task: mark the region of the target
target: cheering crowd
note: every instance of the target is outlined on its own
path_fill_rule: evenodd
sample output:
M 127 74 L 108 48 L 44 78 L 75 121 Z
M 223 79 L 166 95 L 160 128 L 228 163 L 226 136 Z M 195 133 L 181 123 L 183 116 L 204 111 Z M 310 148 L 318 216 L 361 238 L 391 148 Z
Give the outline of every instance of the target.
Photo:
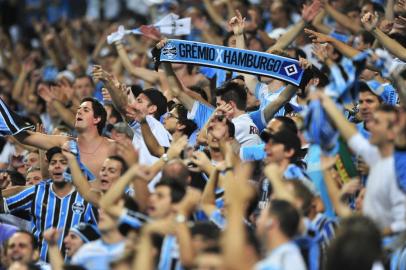
M 305 270 L 403 270 L 406 266 L 406 0 L 214 0 L 76 0 L 29 0 L 24 1 L 0 0 L 0 185 L 0 269 L 76 269 L 99 270 L 109 269 L 164 270 L 196 269 L 205 270 Z M 268 53 L 272 59 L 285 59 L 297 66 L 268 76 L 259 72 L 259 64 L 247 73 L 235 66 L 227 69 L 193 60 L 197 53 L 189 47 L 187 63 L 163 61 L 162 55 L 177 56 L 170 39 L 200 42 L 205 46 L 220 45 L 235 49 L 237 53 Z M 301 76 L 296 84 L 286 78 L 299 72 Z

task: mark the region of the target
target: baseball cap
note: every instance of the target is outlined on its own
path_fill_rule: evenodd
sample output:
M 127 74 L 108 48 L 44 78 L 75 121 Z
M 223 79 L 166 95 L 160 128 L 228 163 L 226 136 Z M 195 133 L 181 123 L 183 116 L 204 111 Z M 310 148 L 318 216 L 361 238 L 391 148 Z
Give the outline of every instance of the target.
M 150 88 L 143 91 L 141 92 L 146 96 L 147 96 L 150 101 L 152 104 L 157 106 L 157 110 L 155 114 L 155 118 L 159 119 L 167 110 L 167 100 L 165 96 L 159 90 L 152 88 Z
M 273 133 L 272 133 L 265 129 L 265 130 L 261 132 L 260 136 L 262 140 L 266 143 L 270 140 L 271 140 L 275 143 L 279 143 L 284 145 L 286 149 L 293 149 L 295 152 L 294 156 L 296 156 L 300 154 L 301 150 L 301 143 L 299 137 L 294 133 L 289 130 L 285 129 L 283 129 L 277 132 Z
M 93 225 L 86 223 L 84 223 L 82 222 L 70 228 L 70 232 L 71 231 L 80 237 L 84 243 L 85 243 L 96 240 L 101 237 L 98 231 Z
M 398 95 L 396 91 L 391 84 L 387 83 L 379 83 L 378 81 L 374 80 L 369 80 L 371 81 L 366 81 L 366 83 L 369 89 L 376 95 L 381 98 L 384 103 L 392 105 L 396 105 L 398 100 Z
M 125 123 L 123 122 L 119 122 L 113 125 L 113 129 L 115 130 L 119 133 L 123 133 L 127 135 L 130 139 L 132 139 L 134 135 L 134 131 Z

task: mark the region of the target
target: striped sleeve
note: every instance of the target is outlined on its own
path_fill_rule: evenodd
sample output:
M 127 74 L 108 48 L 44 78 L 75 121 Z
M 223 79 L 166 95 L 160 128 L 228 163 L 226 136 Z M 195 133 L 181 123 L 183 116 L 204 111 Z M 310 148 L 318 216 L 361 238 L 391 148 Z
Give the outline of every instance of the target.
M 0 135 L 4 136 L 17 134 L 24 130 L 31 129 L 34 127 L 30 125 L 29 124 L 24 122 L 17 114 L 8 108 L 8 107 L 0 97 Z
M 30 210 L 31 207 L 35 196 L 35 190 L 36 190 L 35 186 L 31 187 L 5 199 L 4 201 L 5 205 L 5 212 L 7 213 L 11 213 L 18 210 Z

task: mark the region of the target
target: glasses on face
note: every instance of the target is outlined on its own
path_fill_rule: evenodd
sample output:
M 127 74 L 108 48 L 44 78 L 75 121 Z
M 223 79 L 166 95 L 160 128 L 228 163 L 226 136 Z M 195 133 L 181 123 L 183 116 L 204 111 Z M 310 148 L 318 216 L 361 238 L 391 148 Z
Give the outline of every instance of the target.
M 171 118 L 179 119 L 179 117 L 178 117 L 172 113 L 168 112 L 170 113 L 167 113 L 167 117 L 169 118 L 173 117 Z

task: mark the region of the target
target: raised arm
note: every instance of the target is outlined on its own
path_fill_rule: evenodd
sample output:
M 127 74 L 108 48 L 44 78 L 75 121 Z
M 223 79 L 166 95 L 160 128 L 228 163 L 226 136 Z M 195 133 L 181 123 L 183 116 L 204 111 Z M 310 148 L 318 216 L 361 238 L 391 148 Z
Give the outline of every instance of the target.
M 359 34 L 362 30 L 362 26 L 357 22 L 353 20 L 344 14 L 338 11 L 327 2 L 329 1 L 325 1 L 324 7 L 327 13 L 336 21 L 341 25 L 349 30 L 354 34 Z
M 64 260 L 59 250 L 58 244 L 58 240 L 60 236 L 60 234 L 56 228 L 50 228 L 45 231 L 43 235 L 44 239 L 47 241 L 48 245 L 48 255 L 49 257 L 52 270 L 63 270 Z
M 302 31 L 308 23 L 310 23 L 315 17 L 318 13 L 320 8 L 320 4 L 319 0 L 315 0 L 309 5 L 303 5 L 302 15 L 302 19 L 292 27 L 290 28 L 288 32 L 287 32 L 278 39 L 276 43 L 267 50 L 267 52 L 271 52 L 273 50 L 283 50 L 291 44 Z
M 226 196 L 225 200 L 229 202 L 229 206 L 227 216 L 227 226 L 223 234 L 221 243 L 223 252 L 224 260 L 227 269 L 239 270 L 252 269 L 253 267 L 243 254 L 245 254 L 245 247 L 247 244 L 247 236 L 245 226 L 243 222 L 244 216 L 248 203 L 253 195 L 252 187 L 247 183 L 250 176 L 251 168 L 246 164 L 240 164 L 236 169 L 236 171 L 228 170 L 225 172 L 226 184 L 225 196 Z
M 57 135 L 49 135 L 31 131 L 25 131 L 15 135 L 14 137 L 21 143 L 24 144 L 41 149 L 46 150 L 53 147 L 57 146 L 61 146 L 69 139 L 67 136 Z
M 160 157 L 165 153 L 165 148 L 160 145 L 152 131 L 145 116 L 144 115 L 140 122 L 142 135 L 144 139 L 146 145 L 149 151 L 153 156 Z
M 219 175 L 220 171 L 215 167 L 210 175 L 209 181 L 206 184 L 202 195 L 201 202 L 200 206 L 201 208 L 207 216 L 211 216 L 212 212 L 216 210 L 216 206 L 215 202 L 216 200 L 215 191 L 218 185 Z
M 126 188 L 131 182 L 134 178 L 139 177 L 145 177 L 145 176 L 142 169 L 141 168 L 138 164 L 134 164 L 119 178 L 111 189 L 110 189 L 104 194 L 99 202 L 100 207 L 107 210 L 109 207 L 115 205 L 123 195 Z
M 322 156 L 321 159 L 321 165 L 323 172 L 324 180 L 326 184 L 328 194 L 332 202 L 334 208 L 337 215 L 341 217 L 346 217 L 351 215 L 352 213 L 351 209 L 348 206 L 341 202 L 340 197 L 340 192 L 329 170 L 335 163 L 336 158 L 334 157 L 330 157 Z
M 169 63 L 163 63 L 161 64 L 167 76 L 168 84 L 169 84 L 169 88 L 172 93 L 174 97 L 178 98 L 183 105 L 190 111 L 192 110 L 195 100 L 183 91 L 183 86 L 181 82 L 173 70 L 171 64 Z
M 292 85 L 288 85 L 282 93 L 273 101 L 267 105 L 264 109 L 264 114 L 265 122 L 269 122 L 273 117 L 286 103 L 290 101 L 292 97 L 296 94 L 298 88 L 296 86 Z
M 323 9 L 322 11 L 317 14 L 312 22 L 312 24 L 317 30 L 318 31 L 324 34 L 329 35 L 332 30 L 332 29 L 323 23 L 323 21 L 326 15 L 326 11 Z
M 205 8 L 206 8 L 207 12 L 213 21 L 215 23 L 224 30 L 227 30 L 227 22 L 217 11 L 211 2 L 211 0 L 203 0 Z
M 287 190 L 284 182 L 283 181 L 283 174 L 280 169 L 275 163 L 270 163 L 272 164 L 267 165 L 265 169 L 265 175 L 272 186 L 273 194 L 279 199 L 288 201 L 294 204 L 295 200 L 295 199 L 292 193 Z
M 145 270 L 154 270 L 154 248 L 152 240 L 154 233 L 153 231 L 149 229 L 147 224 L 141 231 L 140 236 L 138 240 L 136 251 L 132 265 L 131 269 L 134 270 L 144 269 Z
M 245 18 L 242 17 L 241 13 L 237 10 L 237 15 L 229 20 L 229 25 L 233 32 L 236 39 L 236 48 L 242 49 L 246 49 L 245 42 L 243 32 L 244 32 L 245 22 Z M 255 88 L 258 82 L 258 77 L 250 74 L 241 73 L 244 77 L 245 83 L 247 87 L 252 94 L 255 94 Z
M 126 94 L 120 89 L 120 83 L 114 76 L 103 70 L 101 66 L 95 65 L 93 67 L 92 74 L 94 82 L 102 81 L 109 93 L 112 100 L 114 106 L 127 121 L 131 120 L 126 115 L 126 108 L 128 104 L 128 98 Z
M 321 103 L 328 115 L 330 120 L 332 121 L 334 125 L 338 130 L 343 138 L 347 141 L 352 137 L 358 133 L 358 132 L 355 126 L 346 119 L 343 114 L 337 107 L 333 100 L 323 93 L 319 93 Z
M 38 94 L 46 103 L 51 105 L 57 112 L 59 116 L 70 128 L 74 128 L 75 122 L 75 114 L 69 109 L 65 107 L 65 105 L 52 93 L 56 90 L 52 89 L 51 88 L 44 84 L 39 84 L 37 92 Z
M 179 247 L 179 256 L 181 264 L 186 268 L 189 268 L 193 266 L 195 255 L 195 251 L 192 244 L 192 237 L 190 229 L 187 223 L 187 218 L 191 215 L 198 204 L 201 196 L 201 192 L 194 188 L 189 187 L 184 197 L 181 201 L 176 208 L 177 214 L 177 223 L 175 227 L 175 233 Z M 178 219 L 183 219 L 184 217 L 184 221 Z
M 345 56 L 349 58 L 352 58 L 361 52 L 358 50 L 334 38 L 329 36 L 309 29 L 305 29 L 305 33 L 307 34 L 313 39 L 313 43 L 329 43 L 332 45 Z
M 28 76 L 30 72 L 34 70 L 35 67 L 32 59 L 29 59 L 22 64 L 22 69 L 21 67 L 20 73 L 17 80 L 14 85 L 12 92 L 12 98 L 16 101 L 20 103 L 22 103 L 23 98 L 24 86 Z
M 81 48 L 77 48 L 73 39 L 70 29 L 68 27 L 63 30 L 61 34 L 64 40 L 66 46 L 71 57 L 75 59 L 82 69 L 84 71 L 86 71 L 88 66 L 87 57 L 87 53 L 83 50 Z
M 385 15 L 385 19 L 391 21 L 393 21 L 395 17 L 394 15 L 394 11 L 395 1 L 393 0 L 386 0 Z
M 366 29 L 368 31 L 372 33 L 382 46 L 386 48 L 389 52 L 397 57 L 401 60 L 406 62 L 406 48 L 401 45 L 400 43 L 386 35 L 386 34 L 377 27 L 378 21 L 378 17 L 371 13 L 366 13 L 361 19 L 362 23 Z
M 115 45 L 119 56 L 121 61 L 125 68 L 129 73 L 137 78 L 139 78 L 152 84 L 156 84 L 159 82 L 160 78 L 158 73 L 152 70 L 146 68 L 140 67 L 138 67 L 132 64 L 129 59 L 124 47 L 120 42 L 116 42 Z

